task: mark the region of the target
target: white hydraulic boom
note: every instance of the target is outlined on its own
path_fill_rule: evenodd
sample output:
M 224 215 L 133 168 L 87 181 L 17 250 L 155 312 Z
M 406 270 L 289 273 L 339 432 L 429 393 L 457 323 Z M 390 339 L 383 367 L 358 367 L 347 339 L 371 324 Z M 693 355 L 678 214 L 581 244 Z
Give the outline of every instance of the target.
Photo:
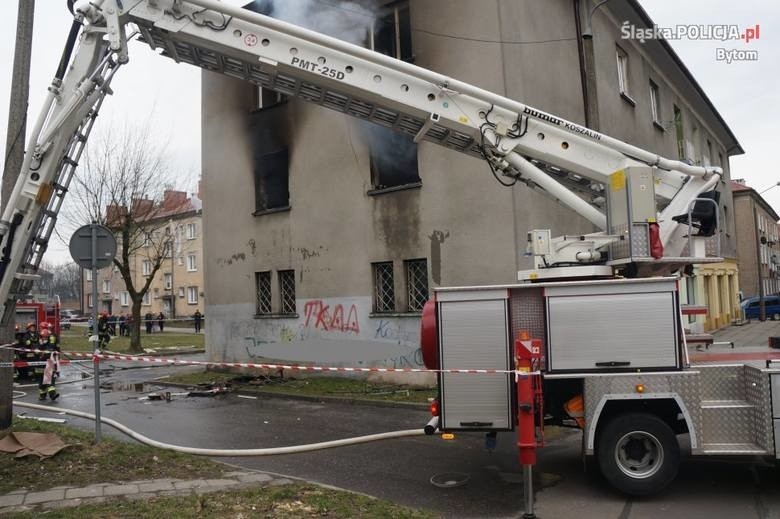
M 599 232 L 590 235 L 555 239 L 540 261 L 555 265 L 560 257 L 576 263 L 606 262 L 609 255 L 605 248 L 628 243 L 628 253 L 612 251 L 614 263 L 669 260 L 669 264 L 704 261 L 692 229 L 703 208 L 693 202 L 716 187 L 722 170 L 712 167 L 698 167 L 660 156 L 521 103 L 422 68 L 331 37 L 214 0 L 94 0 L 78 7 L 66 48 L 42 112 L 33 129 L 21 174 L 0 222 L 2 253 L 0 260 L 0 301 L 14 300 L 29 289 L 29 279 L 36 272 L 56 222 L 56 218 L 96 116 L 118 67 L 128 62 L 129 42 L 136 37 L 168 58 L 231 76 L 411 135 L 416 142 L 431 142 L 484 159 L 493 171 L 545 193 L 592 223 Z M 665 248 L 663 259 L 635 249 L 637 226 L 657 226 L 656 240 Z M 630 202 L 641 192 L 650 189 L 651 207 L 638 210 Z M 78 48 L 72 62 L 69 57 L 78 37 Z

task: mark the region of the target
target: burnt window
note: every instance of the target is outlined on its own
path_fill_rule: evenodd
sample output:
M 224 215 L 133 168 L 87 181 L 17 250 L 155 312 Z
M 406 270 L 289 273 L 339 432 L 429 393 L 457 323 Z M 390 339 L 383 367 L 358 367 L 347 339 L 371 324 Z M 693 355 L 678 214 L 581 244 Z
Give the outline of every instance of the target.
M 380 313 L 395 312 L 394 274 L 393 269 L 393 262 L 372 263 L 373 282 L 374 288 L 374 312 Z
M 375 21 L 371 37 L 370 48 L 376 51 L 404 61 L 413 61 L 411 21 L 408 2 L 404 1 L 390 5 Z
M 258 86 L 255 86 L 253 92 L 254 96 L 253 109 L 258 110 L 269 108 L 287 102 L 287 96 L 279 92 Z
M 256 315 L 260 315 L 271 314 L 272 309 L 271 302 L 271 271 L 255 272 L 256 305 Z
M 411 136 L 394 131 L 388 128 L 368 123 L 363 123 L 369 147 L 371 179 L 373 188 L 379 190 L 408 185 L 416 185 L 421 182 L 418 171 L 417 152 L 417 145 Z
M 280 313 L 285 314 L 296 314 L 295 283 L 295 274 L 294 270 L 278 271 L 279 286 L 280 290 Z
M 425 303 L 428 299 L 429 294 L 427 264 L 427 259 L 419 259 L 415 260 L 408 260 L 404 261 L 405 272 L 406 276 L 407 300 L 407 311 L 412 312 L 421 312 Z
M 289 160 L 288 149 L 257 156 L 256 155 L 254 169 L 255 191 L 255 214 L 275 209 L 289 208 Z

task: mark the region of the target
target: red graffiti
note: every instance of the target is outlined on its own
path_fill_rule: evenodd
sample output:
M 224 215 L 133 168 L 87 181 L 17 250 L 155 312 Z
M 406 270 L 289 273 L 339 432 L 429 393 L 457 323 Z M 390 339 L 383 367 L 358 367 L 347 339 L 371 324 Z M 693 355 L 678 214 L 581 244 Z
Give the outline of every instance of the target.
M 333 305 L 331 314 L 331 306 L 323 303 L 323 300 L 311 300 L 306 302 L 304 306 L 305 322 L 305 326 L 308 327 L 312 325 L 312 318 L 314 318 L 314 328 L 326 331 L 339 331 L 337 332 L 360 334 L 357 309 L 354 304 L 351 304 L 345 320 L 344 316 L 345 312 L 342 304 Z

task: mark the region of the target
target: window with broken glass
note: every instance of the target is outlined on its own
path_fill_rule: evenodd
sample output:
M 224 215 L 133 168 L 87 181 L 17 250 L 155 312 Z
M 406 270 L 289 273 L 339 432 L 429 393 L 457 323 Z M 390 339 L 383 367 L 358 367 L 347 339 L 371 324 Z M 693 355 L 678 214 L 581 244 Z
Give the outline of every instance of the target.
M 256 304 L 256 315 L 262 315 L 271 314 L 272 309 L 271 300 L 271 271 L 255 272 Z
M 372 264 L 374 287 L 374 299 L 373 304 L 375 313 L 387 313 L 395 311 L 395 302 L 393 264 L 392 262 L 381 262 Z
M 421 312 L 429 296 L 428 276 L 426 259 L 417 259 L 415 260 L 408 260 L 404 262 L 406 278 L 407 300 L 407 311 L 412 312 Z
M 280 290 L 280 313 L 285 314 L 296 314 L 295 285 L 295 274 L 294 270 L 278 271 L 279 286 Z

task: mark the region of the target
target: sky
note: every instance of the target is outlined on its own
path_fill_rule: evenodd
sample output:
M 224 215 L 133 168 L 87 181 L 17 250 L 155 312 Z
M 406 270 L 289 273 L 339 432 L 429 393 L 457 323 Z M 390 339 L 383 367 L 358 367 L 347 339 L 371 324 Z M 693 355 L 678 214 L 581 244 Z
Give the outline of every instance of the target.
M 729 125 L 746 152 L 743 156 L 731 158 L 732 178 L 745 178 L 749 185 L 761 191 L 780 182 L 780 169 L 772 165 L 778 139 L 777 122 L 780 118 L 780 9 L 773 0 L 743 0 L 737 3 L 732 0 L 641 0 L 642 4 L 659 27 L 673 27 L 679 24 L 737 24 L 742 28 L 760 25 L 760 38 L 750 43 L 683 39 L 670 42 Z M 140 125 L 152 121 L 148 131 L 168 145 L 168 153 L 177 174 L 177 188 L 194 191 L 200 171 L 200 71 L 193 67 L 157 57 L 143 44 L 133 43 L 130 50 L 130 63 L 119 70 L 112 84 L 115 93 L 105 102 L 95 131 L 114 125 Z M 65 0 L 38 0 L 36 8 L 28 120 L 28 128 L 36 119 L 61 53 L 71 23 Z M 17 7 L 16 0 L 0 1 L 0 18 L 6 21 L 6 30 L 0 33 L 0 143 L 5 144 L 5 140 Z M 758 50 L 758 61 L 728 63 L 716 60 L 716 51 L 718 47 Z M 70 261 L 65 243 L 52 243 L 46 260 L 58 263 Z M 780 212 L 780 186 L 765 192 L 764 197 Z M 226 0 L 228 4 L 241 5 L 247 0 Z

